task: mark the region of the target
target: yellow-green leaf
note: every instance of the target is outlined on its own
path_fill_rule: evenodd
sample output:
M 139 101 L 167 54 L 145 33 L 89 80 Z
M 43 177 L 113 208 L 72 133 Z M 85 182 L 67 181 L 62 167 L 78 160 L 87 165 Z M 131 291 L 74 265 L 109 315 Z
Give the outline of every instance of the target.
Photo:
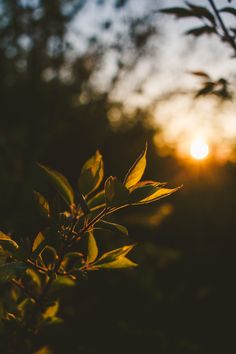
M 89 263 L 91 263 L 95 261 L 98 255 L 98 249 L 95 238 L 94 237 L 91 231 L 90 233 L 89 231 L 88 235 L 88 239 L 87 254 L 87 258 L 86 262 Z
M 133 187 L 129 196 L 129 202 L 132 204 L 138 202 L 151 196 L 159 190 L 165 183 L 156 182 L 148 181 L 143 181 L 145 182 L 140 182 Z
M 47 201 L 44 197 L 43 195 L 42 195 L 38 192 L 34 191 L 34 196 L 38 206 L 39 211 L 43 218 L 48 218 L 50 213 L 49 212 L 49 205 Z
M 74 195 L 73 190 L 67 179 L 60 173 L 59 172 L 45 166 L 41 164 L 38 164 L 38 167 L 40 170 L 45 176 L 51 184 L 57 191 L 68 205 L 70 205 L 74 203 Z
M 127 228 L 122 225 L 114 223 L 109 222 L 107 221 L 101 220 L 95 224 L 96 226 L 94 227 L 98 227 L 104 229 L 109 230 L 113 232 L 117 232 L 123 234 L 127 236 L 128 235 L 128 231 Z
M 59 307 L 59 303 L 60 302 L 56 301 L 54 302 L 49 306 L 48 306 L 43 314 L 44 319 L 52 318 L 53 317 L 57 314 Z
M 32 248 L 32 252 L 34 252 L 40 245 L 45 239 L 44 235 L 40 232 L 39 232 L 34 240 Z
M 122 256 L 117 259 L 111 262 L 107 262 L 102 264 L 95 265 L 88 269 L 89 270 L 109 269 L 117 269 L 132 268 L 137 266 L 137 264 L 125 257 Z
M 139 182 L 143 175 L 146 167 L 146 159 L 147 147 L 147 143 L 145 149 L 135 162 L 128 172 L 124 180 L 124 184 L 127 189 L 129 189 L 133 186 Z
M 40 232 L 39 232 L 36 237 L 33 243 L 32 247 L 32 251 L 31 258 L 36 259 L 41 253 L 46 245 L 46 240 L 44 235 Z
M 13 240 L 12 240 L 10 236 L 7 235 L 0 231 L 0 245 L 2 248 L 4 250 L 10 253 L 14 253 L 19 247 L 17 243 Z
M 128 199 L 129 193 L 128 189 L 118 181 L 116 177 L 111 177 L 110 177 L 106 180 L 105 185 L 105 191 L 106 205 L 109 207 L 116 207 L 125 205 L 128 203 Z
M 79 189 L 82 194 L 84 195 L 88 195 L 95 191 L 99 186 L 103 179 L 104 175 L 103 161 L 102 156 L 99 151 L 96 151 L 95 155 L 90 158 L 83 166 L 81 172 L 78 182 Z
M 168 196 L 172 194 L 181 188 L 182 187 L 178 187 L 176 188 L 171 188 L 173 189 L 167 188 L 161 188 L 159 189 L 154 193 L 147 197 L 143 199 L 138 202 L 133 202 L 132 204 L 134 205 L 145 204 L 149 203 L 154 202 L 160 199 Z
M 127 245 L 120 248 L 107 252 L 100 257 L 93 265 L 97 265 L 106 263 L 110 263 L 117 260 L 119 257 L 123 257 L 127 254 L 133 249 L 134 245 Z
M 35 305 L 35 300 L 34 300 L 31 298 L 27 298 L 25 299 L 17 306 L 17 310 L 21 312 L 22 314 L 23 317 L 25 313 L 30 313 L 34 307 Z

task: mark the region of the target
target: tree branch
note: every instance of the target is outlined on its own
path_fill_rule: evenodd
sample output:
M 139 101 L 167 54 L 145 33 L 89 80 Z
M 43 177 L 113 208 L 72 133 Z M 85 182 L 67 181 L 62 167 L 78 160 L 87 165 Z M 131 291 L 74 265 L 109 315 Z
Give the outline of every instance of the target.
M 221 16 L 219 11 L 216 6 L 214 2 L 214 0 L 208 0 L 215 14 L 216 18 L 217 18 L 223 32 L 225 37 L 224 39 L 230 44 L 234 51 L 236 57 L 236 44 L 233 37 L 230 35 L 228 30 Z

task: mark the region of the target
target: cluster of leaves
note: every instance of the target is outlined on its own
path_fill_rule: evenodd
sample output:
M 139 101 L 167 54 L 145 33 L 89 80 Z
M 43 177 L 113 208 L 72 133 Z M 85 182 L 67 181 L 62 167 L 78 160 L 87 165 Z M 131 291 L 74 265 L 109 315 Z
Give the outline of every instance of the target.
M 185 34 L 197 37 L 205 34 L 209 35 L 214 34 L 218 36 L 221 40 L 231 46 L 236 57 L 236 28 L 234 27 L 226 26 L 222 15 L 227 14 L 236 17 L 236 11 L 235 7 L 229 6 L 218 8 L 216 6 L 214 0 L 208 0 L 209 8 L 206 6 L 199 6 L 186 1 L 184 7 L 177 7 L 165 8 L 159 11 L 165 14 L 174 15 L 177 19 L 192 18 L 199 19 L 202 23 L 202 25 L 198 27 L 192 28 L 186 31 Z M 191 73 L 202 78 L 203 80 L 203 86 L 197 91 L 195 96 L 196 98 L 201 96 L 212 95 L 224 100 L 232 99 L 232 94 L 229 89 L 229 83 L 227 79 L 223 78 L 216 80 L 212 80 L 208 74 L 202 71 L 196 71 Z M 228 1 L 229 4 L 232 1 Z
M 106 179 L 103 190 L 98 191 L 104 177 L 103 160 L 101 155 L 98 151 L 83 166 L 78 182 L 78 188 L 75 194 L 67 179 L 58 172 L 40 164 L 37 165 L 37 174 L 46 181 L 55 192 L 56 199 L 48 200 L 40 191 L 34 191 L 35 200 L 47 226 L 39 232 L 33 241 L 27 239 L 17 242 L 8 234 L 0 232 L 0 241 L 1 262 L 0 267 L 0 282 L 10 284 L 10 288 L 14 293 L 14 300 L 15 306 L 0 309 L 3 324 L 12 328 L 19 328 L 36 333 L 45 325 L 61 322 L 57 315 L 59 305 L 58 300 L 53 291 L 62 285 L 74 285 L 89 272 L 102 269 L 118 269 L 136 267 L 135 263 L 126 256 L 135 246 L 131 244 L 100 254 L 94 232 L 98 229 L 103 231 L 110 230 L 118 234 L 128 235 L 128 231 L 124 226 L 110 222 L 105 218 L 110 214 L 129 205 L 140 205 L 154 202 L 175 192 L 178 188 L 171 189 L 166 187 L 164 183 L 149 181 L 140 181 L 145 171 L 147 146 L 125 176 L 123 183 L 115 177 L 110 177 Z
M 201 26 L 195 27 L 190 29 L 185 33 L 188 35 L 192 35 L 196 37 L 200 36 L 204 34 L 210 35 L 211 34 L 215 34 L 219 36 L 222 40 L 228 42 L 236 53 L 236 41 L 235 43 L 236 35 L 236 28 L 233 27 L 227 28 L 224 23 L 223 19 L 221 15 L 224 14 L 230 14 L 236 17 L 236 8 L 228 6 L 220 9 L 217 9 L 213 0 L 209 0 L 209 4 L 212 10 L 205 6 L 199 6 L 191 3 L 187 1 L 185 3 L 186 7 L 177 7 L 165 8 L 159 11 L 165 14 L 174 15 L 177 19 L 188 18 L 195 18 L 201 21 Z
M 203 83 L 202 82 L 202 87 L 197 91 L 195 97 L 197 98 L 201 96 L 212 95 L 220 98 L 223 100 L 227 100 L 232 99 L 232 94 L 229 89 L 229 83 L 226 79 L 222 78 L 221 78 L 217 80 L 213 80 L 206 72 L 200 71 L 195 71 L 190 73 L 202 79 Z

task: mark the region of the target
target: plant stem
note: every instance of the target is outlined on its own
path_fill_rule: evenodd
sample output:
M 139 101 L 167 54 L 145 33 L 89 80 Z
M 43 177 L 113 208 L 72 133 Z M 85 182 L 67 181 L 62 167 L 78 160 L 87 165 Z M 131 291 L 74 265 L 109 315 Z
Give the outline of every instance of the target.
M 69 245 L 71 245 L 78 240 L 79 236 L 80 237 L 90 229 L 90 227 L 94 225 L 94 223 L 95 223 L 108 213 L 110 209 L 106 207 L 100 212 L 100 213 L 85 226 L 76 236 L 71 238 Z
M 218 20 L 225 37 L 225 40 L 230 44 L 234 51 L 236 56 L 236 44 L 233 37 L 230 35 L 228 30 L 221 16 L 219 11 L 216 6 L 214 2 L 214 0 L 208 0 Z
M 84 197 L 82 193 L 78 190 L 78 201 L 82 210 L 83 210 L 83 211 L 86 216 L 89 212 L 90 214 L 90 210 Z

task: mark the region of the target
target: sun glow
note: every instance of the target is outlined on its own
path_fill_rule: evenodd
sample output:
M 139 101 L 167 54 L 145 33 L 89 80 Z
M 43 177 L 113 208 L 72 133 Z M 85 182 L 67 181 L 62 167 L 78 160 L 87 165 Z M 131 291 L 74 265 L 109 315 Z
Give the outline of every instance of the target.
M 199 138 L 197 138 L 191 143 L 190 152 L 191 155 L 194 159 L 201 160 L 207 157 L 209 153 L 209 148 L 207 144 L 203 139 Z

